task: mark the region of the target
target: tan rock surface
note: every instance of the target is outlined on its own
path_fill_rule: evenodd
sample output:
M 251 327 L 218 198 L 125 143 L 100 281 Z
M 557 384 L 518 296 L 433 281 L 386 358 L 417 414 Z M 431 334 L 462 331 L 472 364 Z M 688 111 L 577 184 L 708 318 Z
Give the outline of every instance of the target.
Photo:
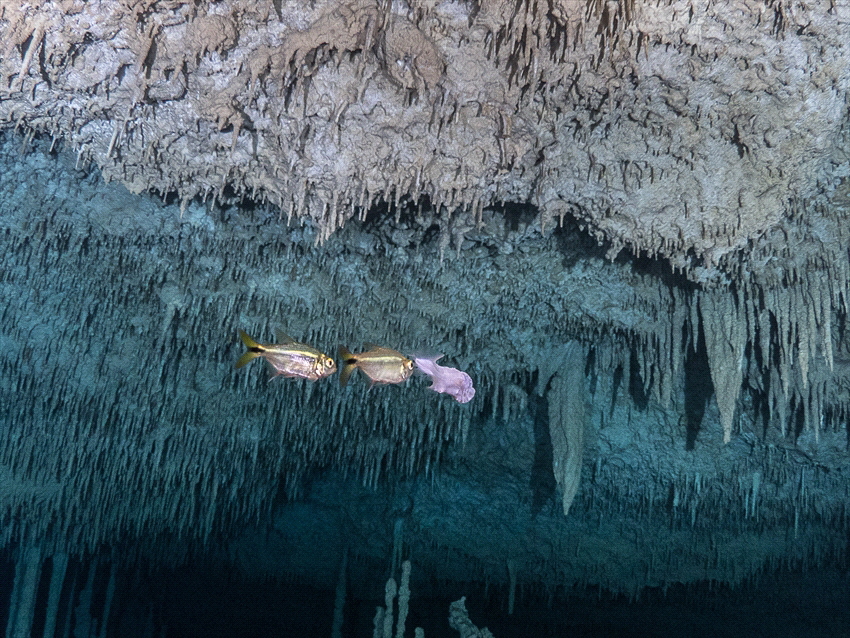
M 45 131 L 70 141 L 84 159 L 94 159 L 108 179 L 119 179 L 134 191 L 178 192 L 180 198 L 246 196 L 277 203 L 285 215 L 314 220 L 322 240 L 373 201 L 428 197 L 444 216 L 479 215 L 483 206 L 502 201 L 531 202 L 539 207 L 544 225 L 565 214 L 578 216 L 596 238 L 610 242 L 612 257 L 621 248 L 666 257 L 697 279 L 712 277 L 723 257 L 748 246 L 790 214 L 788 202 L 831 190 L 845 166 L 850 12 L 845 4 L 732 1 L 709 5 L 685 0 L 657 3 L 541 2 L 278 2 L 27 2 L 11 0 L 0 11 L 0 122 Z

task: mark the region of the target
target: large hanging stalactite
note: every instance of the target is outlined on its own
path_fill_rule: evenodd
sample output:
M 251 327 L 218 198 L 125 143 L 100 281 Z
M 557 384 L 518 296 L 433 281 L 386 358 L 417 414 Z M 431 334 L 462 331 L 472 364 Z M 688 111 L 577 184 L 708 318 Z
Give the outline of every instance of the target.
M 699 296 L 701 323 L 705 337 L 709 366 L 723 428 L 723 442 L 728 444 L 731 439 L 734 416 L 743 378 L 744 354 L 747 338 L 747 327 L 741 314 L 738 310 L 738 304 L 730 291 L 721 291 L 718 296 L 709 291 Z
M 552 446 L 553 467 L 556 483 L 562 494 L 562 504 L 564 515 L 568 513 L 579 487 L 581 470 L 583 461 L 585 428 L 587 424 L 584 363 L 586 356 L 584 347 L 579 342 L 570 342 L 563 350 L 564 357 L 560 362 L 563 367 L 552 377 L 551 384 L 547 393 L 549 428 Z

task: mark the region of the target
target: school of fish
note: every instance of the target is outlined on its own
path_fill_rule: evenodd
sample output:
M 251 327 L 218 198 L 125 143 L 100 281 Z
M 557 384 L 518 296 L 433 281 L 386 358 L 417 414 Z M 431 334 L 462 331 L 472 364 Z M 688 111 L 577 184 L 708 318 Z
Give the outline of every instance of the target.
M 476 393 L 468 373 L 449 367 L 435 364 L 444 355 L 407 357 L 399 351 L 373 344 L 367 344 L 363 352 L 353 353 L 343 346 L 338 347 L 338 357 L 340 364 L 340 385 L 345 388 L 354 370 L 360 370 L 371 382 L 371 386 L 386 384 L 399 384 L 410 378 L 416 368 L 430 377 L 433 382 L 429 389 L 451 396 L 460 403 L 468 403 Z M 257 358 L 264 358 L 273 369 L 273 375 L 315 381 L 331 376 L 337 371 L 337 363 L 328 355 L 281 332 L 276 335 L 278 344 L 261 344 L 241 330 L 240 337 L 247 350 L 236 362 L 235 367 L 240 368 Z

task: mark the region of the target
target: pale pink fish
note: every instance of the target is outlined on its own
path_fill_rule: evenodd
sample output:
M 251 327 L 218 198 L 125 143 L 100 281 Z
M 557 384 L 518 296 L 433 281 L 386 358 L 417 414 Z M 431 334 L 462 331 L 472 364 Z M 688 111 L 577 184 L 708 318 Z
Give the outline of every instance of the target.
M 474 397 L 475 391 L 471 378 L 467 373 L 454 368 L 441 366 L 436 363 L 443 355 L 429 356 L 414 356 L 413 360 L 417 368 L 432 378 L 432 384 L 429 388 L 439 393 L 445 393 L 451 395 L 460 403 L 467 403 Z

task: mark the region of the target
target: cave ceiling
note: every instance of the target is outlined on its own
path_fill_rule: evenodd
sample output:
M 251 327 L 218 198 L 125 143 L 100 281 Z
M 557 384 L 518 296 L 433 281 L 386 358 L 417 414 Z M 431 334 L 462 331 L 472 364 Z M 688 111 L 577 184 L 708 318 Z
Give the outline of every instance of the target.
M 848 9 L 843 3 L 742 1 L 721 3 L 564 1 L 558 2 L 365 2 L 4 2 L 0 19 L 4 46 L 0 68 L 0 120 L 65 139 L 86 159 L 133 191 L 175 192 L 183 200 L 221 197 L 227 191 L 278 205 L 285 216 L 313 221 L 321 241 L 376 201 L 426 198 L 439 210 L 446 234 L 476 225 L 485 206 L 505 201 L 530 203 L 539 209 L 542 228 L 573 215 L 615 255 L 621 248 L 667 259 L 696 278 L 710 277 L 725 258 L 751 246 L 792 214 L 795 201 L 808 201 L 832 189 L 846 170 L 846 98 L 848 87 Z
M 5 1 L 0 4 L 0 102 L 4 251 L 4 397 L 20 445 L 0 448 L 10 521 L 0 540 L 49 539 L 56 549 L 87 552 L 123 534 L 172 538 L 178 561 L 183 541 L 232 536 L 228 557 L 254 573 L 263 531 L 243 531 L 241 521 L 277 516 L 275 505 L 310 493 L 319 512 L 346 500 L 363 504 L 346 522 L 367 540 L 370 491 L 390 474 L 399 481 L 381 515 L 406 521 L 409 542 L 436 549 L 430 559 L 445 578 L 461 580 L 471 561 L 482 580 L 505 581 L 505 556 L 528 529 L 512 528 L 509 502 L 522 503 L 518 520 L 543 526 L 553 553 L 571 558 L 549 563 L 530 541 L 512 560 L 530 581 L 598 583 L 618 592 L 701 578 L 736 583 L 768 566 L 846 561 L 850 352 L 845 331 L 850 273 L 848 94 L 850 87 L 850 7 L 844 2 L 636 0 L 217 2 Z M 435 394 L 415 423 L 404 410 L 422 390 L 336 392 L 336 385 L 298 385 L 270 396 L 271 383 L 233 372 L 235 331 L 280 328 L 327 345 L 367 340 L 438 349 L 476 378 L 476 400 L 465 408 Z M 318 467 L 362 480 L 334 487 L 302 480 Z M 335 581 L 336 557 L 297 572 L 313 572 L 319 586 Z M 296 544 L 298 511 L 276 521 L 281 538 Z M 537 422 L 549 420 L 550 459 L 539 459 Z M 58 416 L 75 425 L 60 433 L 28 429 Z M 497 528 L 484 548 L 462 532 L 477 526 Z M 74 306 L 61 292 L 70 282 L 95 303 Z M 597 526 L 630 531 L 603 548 Z M 395 541 L 385 529 L 380 552 L 364 540 L 359 551 L 374 558 Z M 474 466 L 502 479 L 480 483 L 463 469 Z M 123 508 L 113 486 L 137 497 L 138 509 Z M 430 476 L 429 497 L 403 480 Z M 681 530 L 689 525 L 705 533 L 693 546 Z M 547 519 L 541 502 L 558 493 L 556 511 Z M 67 490 L 87 496 L 68 507 Z

